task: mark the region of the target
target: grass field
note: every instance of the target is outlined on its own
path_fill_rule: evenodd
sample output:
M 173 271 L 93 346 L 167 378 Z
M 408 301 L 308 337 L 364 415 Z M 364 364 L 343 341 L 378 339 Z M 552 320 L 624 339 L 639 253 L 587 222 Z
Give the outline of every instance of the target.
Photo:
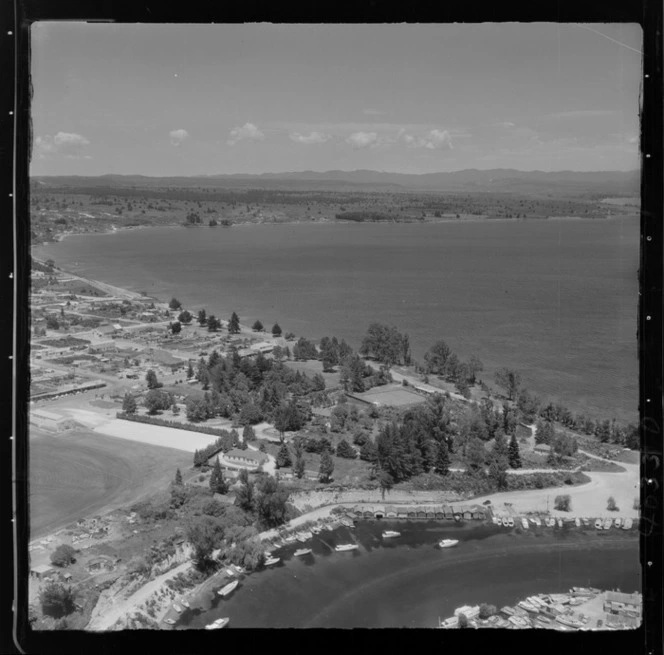
M 141 497 L 164 489 L 173 478 L 178 467 L 184 472 L 191 464 L 191 455 L 182 451 L 140 443 L 129 443 L 125 440 L 99 434 L 89 430 L 76 430 L 56 436 L 31 427 L 30 435 L 29 488 L 31 538 L 41 536 L 83 517 L 128 504 Z

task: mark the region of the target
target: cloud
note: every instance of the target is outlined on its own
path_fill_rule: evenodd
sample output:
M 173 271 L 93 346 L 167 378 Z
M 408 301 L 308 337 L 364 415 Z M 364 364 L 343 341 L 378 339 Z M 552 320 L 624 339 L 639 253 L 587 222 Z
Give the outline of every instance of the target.
M 355 132 L 348 137 L 345 141 L 355 148 L 361 148 L 374 147 L 379 144 L 377 132 Z
M 255 141 L 264 139 L 264 135 L 257 126 L 251 123 L 245 123 L 245 125 L 241 127 L 235 127 L 230 132 L 230 137 L 227 142 L 230 145 L 234 145 L 243 140 Z
M 321 132 L 313 131 L 308 135 L 304 135 L 297 132 L 292 132 L 288 135 L 293 142 L 304 144 L 317 144 L 324 143 L 333 138 L 331 135 Z
M 59 132 L 53 136 L 49 135 L 42 136 L 38 136 L 35 141 L 35 151 L 39 158 L 43 159 L 52 156 L 60 156 L 69 158 L 86 159 L 91 159 L 91 156 L 85 154 L 84 149 L 91 143 L 88 139 L 80 134 L 72 133 Z
M 450 134 L 448 130 L 433 129 L 423 136 L 416 136 L 409 134 L 400 132 L 401 137 L 408 146 L 414 148 L 439 149 L 445 148 L 452 149 L 453 147 Z
M 169 135 L 171 144 L 176 147 L 181 145 L 189 136 L 188 132 L 183 129 L 178 129 L 170 132 Z

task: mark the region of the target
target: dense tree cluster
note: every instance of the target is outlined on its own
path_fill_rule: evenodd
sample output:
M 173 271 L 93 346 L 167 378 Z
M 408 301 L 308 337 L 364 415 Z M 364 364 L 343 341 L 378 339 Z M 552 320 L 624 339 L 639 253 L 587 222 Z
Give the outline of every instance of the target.
M 483 364 L 476 355 L 471 356 L 468 362 L 462 362 L 445 341 L 439 340 L 431 346 L 424 356 L 425 364 L 424 370 L 428 374 L 435 374 L 457 385 L 458 390 L 466 395 L 469 385 L 476 383 L 478 373 L 483 370 Z
M 373 322 L 369 327 L 360 347 L 360 354 L 376 360 L 389 367 L 395 365 L 411 365 L 411 358 L 410 344 L 408 334 L 401 334 L 395 327 Z

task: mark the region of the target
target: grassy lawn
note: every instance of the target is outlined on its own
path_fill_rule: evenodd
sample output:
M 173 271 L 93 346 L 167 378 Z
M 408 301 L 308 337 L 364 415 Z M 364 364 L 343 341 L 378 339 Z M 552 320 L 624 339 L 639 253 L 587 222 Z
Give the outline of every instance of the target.
M 340 375 L 338 369 L 331 373 L 323 372 L 322 362 L 318 360 L 308 360 L 306 361 L 286 361 L 285 363 L 289 368 L 306 373 L 308 377 L 313 377 L 316 373 L 320 373 L 325 380 L 326 388 L 337 387 L 339 384 Z

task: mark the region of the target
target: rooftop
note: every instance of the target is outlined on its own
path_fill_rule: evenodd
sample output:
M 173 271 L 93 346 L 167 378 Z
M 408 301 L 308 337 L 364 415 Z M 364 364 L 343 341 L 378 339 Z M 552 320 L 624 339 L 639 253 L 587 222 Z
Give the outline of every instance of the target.
M 241 458 L 245 459 L 252 460 L 258 463 L 263 463 L 268 461 L 269 459 L 265 454 L 258 451 L 254 451 L 249 449 L 245 450 L 235 448 L 226 453 L 226 458 Z

